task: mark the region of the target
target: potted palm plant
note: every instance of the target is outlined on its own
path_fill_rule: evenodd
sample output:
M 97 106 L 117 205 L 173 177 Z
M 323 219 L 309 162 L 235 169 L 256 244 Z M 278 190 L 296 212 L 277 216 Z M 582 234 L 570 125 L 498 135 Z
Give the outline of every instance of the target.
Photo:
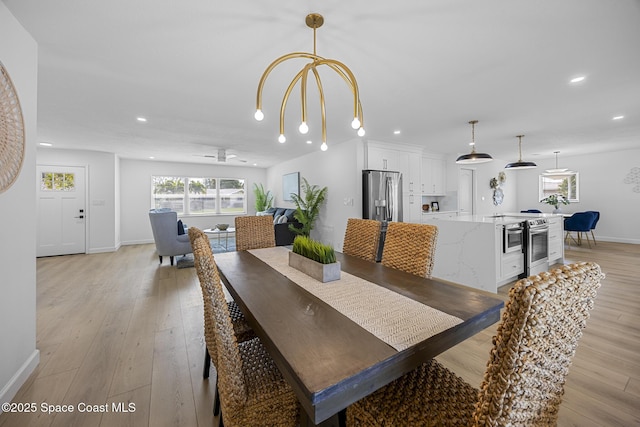
M 321 205 L 324 203 L 328 189 L 326 187 L 320 188 L 316 185 L 310 185 L 307 180 L 303 176 L 301 184 L 302 197 L 294 193 L 290 194 L 296 207 L 296 211 L 293 217 L 303 226 L 299 228 L 292 224 L 288 227 L 294 232 L 300 235 L 309 236 L 315 222 L 319 215 Z
M 340 279 L 340 263 L 336 261 L 335 251 L 333 247 L 314 240 L 306 236 L 299 235 L 294 240 L 292 249 L 289 253 L 289 265 L 294 268 L 302 272 L 323 283 Z
M 256 212 L 262 212 L 272 207 L 273 200 L 273 196 L 269 190 L 265 191 L 265 190 L 262 184 L 258 184 L 254 183 L 254 187 L 255 203 Z
M 542 203 L 545 203 L 549 205 L 554 206 L 554 209 L 553 213 L 558 213 L 561 211 L 559 207 L 561 205 L 568 205 L 570 202 L 564 195 L 560 194 L 553 194 L 539 201 Z

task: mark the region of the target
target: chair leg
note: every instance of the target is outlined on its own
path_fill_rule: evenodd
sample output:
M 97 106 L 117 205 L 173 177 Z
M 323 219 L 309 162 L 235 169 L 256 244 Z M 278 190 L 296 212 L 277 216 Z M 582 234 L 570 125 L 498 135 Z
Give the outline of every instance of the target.
M 221 409 L 219 391 L 217 385 L 217 381 L 216 384 L 215 388 L 214 407 L 214 415 L 216 416 L 220 415 L 221 420 L 222 418 L 221 413 Z
M 159 256 L 159 263 L 162 264 L 163 258 L 162 256 Z
M 581 245 L 580 237 L 580 233 L 578 231 L 578 240 L 575 239 L 572 235 L 570 231 L 567 231 L 565 237 L 565 241 L 566 241 L 568 237 L 569 241 L 569 247 L 571 247 L 571 240 L 573 240 L 578 246 Z
M 205 348 L 205 356 L 204 365 L 203 378 L 205 379 L 209 378 L 210 367 L 211 361 L 210 355 L 207 348 Z
M 598 244 L 596 242 L 596 240 L 592 229 L 591 232 L 590 230 L 594 243 L 594 245 Z
M 170 265 L 173 266 L 174 264 L 174 256 L 170 256 Z

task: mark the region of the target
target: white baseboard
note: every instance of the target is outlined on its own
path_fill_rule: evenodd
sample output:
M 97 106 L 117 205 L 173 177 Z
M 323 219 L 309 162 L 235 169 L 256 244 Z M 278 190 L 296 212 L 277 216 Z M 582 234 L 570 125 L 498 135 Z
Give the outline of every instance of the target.
M 144 244 L 148 244 L 155 243 L 153 239 L 147 239 L 143 240 L 136 240 L 124 241 L 122 242 L 122 246 L 131 245 Z
M 15 396 L 19 390 L 36 368 L 39 362 L 39 350 L 35 349 L 34 351 L 10 380 L 0 391 L 0 403 L 10 402 Z M 0 408 L 0 414 L 3 412 Z

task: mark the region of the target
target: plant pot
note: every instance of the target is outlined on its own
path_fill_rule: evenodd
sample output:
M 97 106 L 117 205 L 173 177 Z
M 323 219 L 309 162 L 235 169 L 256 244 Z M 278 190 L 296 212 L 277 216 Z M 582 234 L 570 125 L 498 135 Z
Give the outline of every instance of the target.
M 330 264 L 323 264 L 305 257 L 291 251 L 289 253 L 289 266 L 294 268 L 323 283 L 340 279 L 340 263 L 338 262 Z

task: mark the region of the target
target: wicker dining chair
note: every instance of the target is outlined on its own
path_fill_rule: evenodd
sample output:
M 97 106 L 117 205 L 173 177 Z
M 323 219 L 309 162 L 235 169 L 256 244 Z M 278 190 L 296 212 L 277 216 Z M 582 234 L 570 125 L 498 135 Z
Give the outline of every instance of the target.
M 349 255 L 355 256 L 376 263 L 378 250 L 381 228 L 381 221 L 366 219 L 348 218 L 343 245 L 343 253 Z
M 296 426 L 299 420 L 299 404 L 292 390 L 258 338 L 242 342 L 237 339 L 215 261 L 213 256 L 204 254 L 202 239 L 197 239 L 194 251 L 202 253 L 197 258 L 205 291 L 212 306 L 208 313 L 212 316 L 213 330 L 206 333 L 207 346 L 216 348 L 217 358 L 218 386 L 222 411 L 220 425 L 225 424 L 229 427 L 239 426 L 243 427 L 250 426 Z
M 217 353 L 215 345 L 215 340 L 211 339 L 207 340 L 206 335 L 214 336 L 213 304 L 211 298 L 206 288 L 206 282 L 207 278 L 206 273 L 202 268 L 205 263 L 204 258 L 213 256 L 208 236 L 201 230 L 194 227 L 189 227 L 188 232 L 192 248 L 194 248 L 194 264 L 199 280 L 203 296 L 204 310 L 204 320 L 205 342 L 206 340 L 203 374 L 204 379 L 209 378 L 211 362 L 217 363 Z M 227 301 L 228 308 L 232 321 L 234 332 L 238 341 L 241 342 L 255 338 L 255 333 L 247 322 L 241 310 L 234 301 Z M 216 381 L 215 390 L 214 415 L 218 415 L 220 410 L 217 383 Z
M 401 426 L 555 426 L 567 373 L 587 320 L 603 275 L 598 264 L 582 262 L 566 266 L 518 281 L 511 290 L 497 333 L 493 340 L 494 344 L 480 390 L 474 388 L 434 359 L 347 408 L 347 423 L 350 427 Z
M 236 248 L 238 251 L 262 248 L 275 247 L 275 234 L 272 216 L 242 216 L 235 218 Z
M 386 266 L 407 272 L 422 277 L 430 278 L 433 269 L 438 231 L 437 227 L 432 225 L 396 222 L 392 222 L 388 224 L 385 238 L 381 263 Z

